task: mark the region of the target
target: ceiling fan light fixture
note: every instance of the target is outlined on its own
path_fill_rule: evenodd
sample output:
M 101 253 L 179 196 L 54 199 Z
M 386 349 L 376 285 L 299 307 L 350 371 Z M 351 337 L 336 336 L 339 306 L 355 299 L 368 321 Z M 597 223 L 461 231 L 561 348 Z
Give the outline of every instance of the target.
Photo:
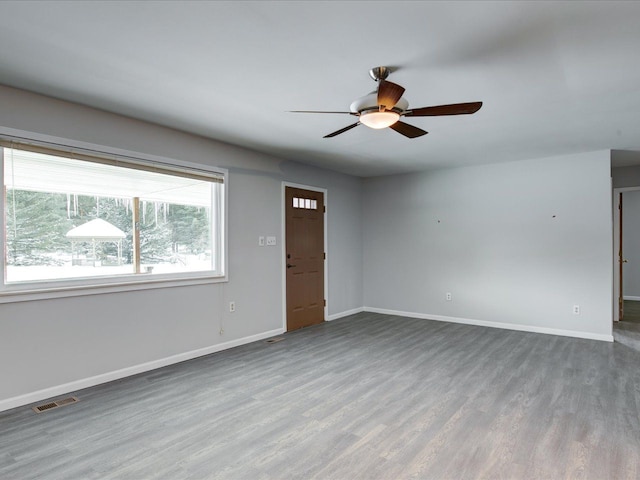
M 400 116 L 399 114 L 393 111 L 374 111 L 372 112 L 362 113 L 359 118 L 360 122 L 368 127 L 375 129 L 379 129 L 386 128 L 394 124 L 399 120 Z

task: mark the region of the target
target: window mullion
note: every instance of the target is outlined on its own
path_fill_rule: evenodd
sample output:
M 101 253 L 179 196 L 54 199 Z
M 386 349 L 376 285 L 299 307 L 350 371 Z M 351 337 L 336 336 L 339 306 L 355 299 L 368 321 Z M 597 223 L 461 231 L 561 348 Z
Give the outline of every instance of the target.
M 133 197 L 133 206 L 132 210 L 133 214 L 133 252 L 134 272 L 137 274 L 141 273 L 140 250 L 140 201 L 139 197 Z

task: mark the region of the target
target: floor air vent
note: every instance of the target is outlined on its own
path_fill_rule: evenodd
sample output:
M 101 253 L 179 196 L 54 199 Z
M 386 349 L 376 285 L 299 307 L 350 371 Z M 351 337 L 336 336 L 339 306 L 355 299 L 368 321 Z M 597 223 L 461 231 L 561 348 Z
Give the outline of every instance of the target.
M 284 340 L 284 337 L 276 337 L 274 338 L 269 339 L 264 343 L 276 343 L 281 341 Z
M 41 413 L 53 409 L 67 405 L 78 402 L 78 399 L 75 397 L 69 397 L 64 399 L 33 407 L 31 408 L 37 413 Z

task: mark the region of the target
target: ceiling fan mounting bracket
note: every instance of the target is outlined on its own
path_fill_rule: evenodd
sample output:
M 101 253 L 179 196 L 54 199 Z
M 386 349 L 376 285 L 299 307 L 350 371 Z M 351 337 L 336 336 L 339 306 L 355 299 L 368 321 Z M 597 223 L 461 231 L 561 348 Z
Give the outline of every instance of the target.
M 372 68 L 369 72 L 369 74 L 373 80 L 377 82 L 381 80 L 386 80 L 386 79 L 389 75 L 391 72 L 389 68 L 388 67 L 380 66 L 381 67 L 376 67 Z

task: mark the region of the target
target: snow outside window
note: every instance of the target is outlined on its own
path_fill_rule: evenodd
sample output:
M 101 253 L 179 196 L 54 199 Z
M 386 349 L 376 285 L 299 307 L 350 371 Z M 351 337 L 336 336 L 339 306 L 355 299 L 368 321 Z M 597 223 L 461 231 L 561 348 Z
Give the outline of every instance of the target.
M 5 289 L 20 285 L 34 287 L 44 284 L 92 285 L 105 279 L 137 280 L 164 279 L 224 275 L 223 242 L 223 199 L 224 177 L 221 173 L 169 168 L 155 164 L 124 161 L 120 159 L 57 151 L 29 145 L 1 142 L 0 146 L 4 189 L 3 269 Z

